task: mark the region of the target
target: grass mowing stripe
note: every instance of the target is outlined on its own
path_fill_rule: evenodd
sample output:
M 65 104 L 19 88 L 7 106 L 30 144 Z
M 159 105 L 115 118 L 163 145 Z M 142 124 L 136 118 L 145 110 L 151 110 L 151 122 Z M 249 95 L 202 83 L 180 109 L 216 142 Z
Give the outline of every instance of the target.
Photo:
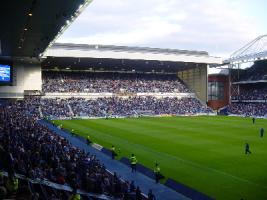
M 171 127 L 179 131 L 190 131 L 194 133 L 198 133 L 202 134 L 202 129 L 204 132 L 205 128 L 201 129 L 199 126 L 198 129 L 193 128 L 189 126 L 188 125 L 188 124 L 180 126 L 180 123 L 178 128 L 177 125 L 168 125 L 160 124 L 156 121 L 155 121 L 148 122 L 152 124 L 153 124 L 159 128 L 169 128 Z M 224 130 L 225 126 L 225 124 L 222 124 L 220 127 L 217 123 L 216 127 L 210 127 L 210 129 L 215 128 L 217 128 L 212 130 L 215 132 L 209 132 L 205 133 L 211 136 L 215 136 L 214 135 L 216 132 L 216 137 L 220 136 L 221 137 L 235 139 L 240 139 L 240 136 L 238 135 L 233 135 L 235 134 L 230 135 L 226 135 Z M 138 120 L 134 123 L 147 124 L 147 121 L 138 121 Z M 243 126 L 241 129 L 245 131 L 247 131 L 247 127 L 252 125 L 247 123 L 245 129 Z M 203 121 L 201 121 L 197 124 L 203 124 Z M 239 130 L 240 130 L 240 126 L 239 127 L 238 131 Z M 238 127 L 237 125 L 236 127 Z M 232 127 L 233 129 L 233 126 Z M 219 134 L 221 135 L 218 135 Z

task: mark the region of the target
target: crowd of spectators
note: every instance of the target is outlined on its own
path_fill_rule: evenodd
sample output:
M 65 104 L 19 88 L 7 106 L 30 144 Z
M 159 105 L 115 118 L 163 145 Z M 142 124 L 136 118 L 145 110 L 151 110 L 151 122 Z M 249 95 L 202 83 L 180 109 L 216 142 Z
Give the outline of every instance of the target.
M 30 179 L 37 179 L 46 180 L 60 184 L 67 184 L 75 190 L 80 189 L 89 192 L 103 194 L 122 199 L 142 199 L 141 191 L 139 187 L 135 187 L 134 182 L 123 181 L 118 177 L 116 173 L 110 174 L 95 156 L 85 152 L 75 147 L 67 140 L 59 136 L 38 122 L 39 118 L 46 117 L 61 118 L 79 116 L 101 117 L 114 116 L 126 116 L 141 115 L 145 113 L 152 115 L 177 114 L 186 114 L 207 113 L 212 111 L 201 104 L 201 102 L 195 98 L 158 98 L 150 96 L 141 97 L 137 96 L 127 97 L 122 97 L 104 97 L 95 99 L 73 98 L 52 98 L 30 97 L 20 101 L 11 102 L 4 106 L 0 106 L 0 169 L 8 172 L 13 178 L 15 173 L 23 175 Z M 102 72 L 97 73 L 83 72 L 43 72 L 43 92 L 94 92 L 99 93 L 103 92 L 120 93 L 155 92 L 190 92 L 178 77 L 174 74 L 154 74 Z M 6 189 L 5 184 L 1 185 L 1 172 L 0 174 L 0 193 Z M 39 199 L 37 194 L 34 199 Z
M 64 117 L 81 116 L 100 117 L 111 116 L 109 115 L 118 116 L 127 116 L 140 115 L 146 113 L 151 115 L 178 114 L 186 114 L 207 113 L 212 111 L 205 106 L 202 105 L 197 99 L 193 98 L 159 98 L 148 96 L 146 97 L 131 97 L 127 98 L 115 97 L 104 98 L 90 99 L 76 98 L 64 99 L 42 99 L 41 102 L 43 113 L 45 116 L 52 117 Z M 66 106 L 67 103 L 70 107 Z M 72 112 L 69 112 L 71 108 Z
M 242 88 L 240 89 L 240 93 L 241 94 L 237 95 L 232 96 L 232 100 L 267 100 L 267 88 L 254 88 L 250 87 L 252 88 Z
M 233 114 L 239 115 L 252 116 L 267 116 L 267 104 L 265 103 L 232 103 L 229 107 L 229 112 Z
M 253 81 L 253 83 L 242 84 L 238 85 L 232 85 L 236 87 L 233 91 L 238 92 L 237 88 L 239 85 L 239 94 L 232 94 L 231 100 L 236 100 L 229 107 L 229 113 L 233 114 L 249 116 L 267 116 L 267 102 L 266 104 L 267 96 L 267 90 L 266 83 L 262 80 L 267 80 L 267 66 L 266 68 L 267 62 L 265 61 L 256 61 L 250 68 L 244 69 L 237 69 L 232 71 L 232 78 L 234 82 L 243 81 Z
M 70 199 L 73 194 L 77 195 L 75 191 L 69 192 L 64 190 L 60 190 L 47 185 L 45 185 L 35 180 L 34 181 L 36 182 L 34 182 L 26 177 L 19 175 L 17 178 L 17 175 L 16 175 L 11 172 L 7 175 L 2 172 L 0 174 L 0 199 L 3 200 L 44 200 L 42 199 L 57 200 Z M 80 195 L 82 198 L 82 200 L 97 200 L 97 198 L 88 198 L 88 196 L 84 195 Z
M 0 169 L 7 171 L 11 174 L 18 173 L 32 179 L 38 178 L 61 184 L 67 184 L 75 189 L 80 188 L 88 192 L 105 194 L 120 198 L 129 199 L 131 195 L 135 194 L 135 186 L 128 182 L 122 182 L 116 174 L 112 175 L 107 172 L 105 168 L 95 156 L 85 152 L 71 145 L 69 141 L 59 136 L 37 121 L 37 115 L 29 116 L 28 109 L 30 104 L 41 100 L 32 98 L 27 100 L 19 102 L 14 102 L 9 105 L 4 107 L 0 107 Z M 34 108 L 29 110 L 36 110 Z
M 71 110 L 70 110 L 68 101 L 65 99 L 53 98 L 55 99 L 52 99 L 40 100 L 41 111 L 42 111 L 43 116 L 55 116 L 59 118 L 69 117 L 72 116 Z
M 10 173 L 6 177 L 1 171 L 0 173 L 0 199 L 3 200 L 38 200 L 40 196 L 39 193 L 31 191 L 29 187 L 29 183 L 28 182 L 24 180 L 20 180 L 17 178 L 16 178 L 14 174 Z
M 263 80 L 267 80 L 267 62 L 266 60 L 262 60 L 254 63 L 250 68 L 244 69 L 233 69 L 231 75 L 232 73 L 232 79 L 234 82 L 237 81 L 254 81 Z
M 43 92 L 47 93 L 50 92 L 79 92 L 100 93 L 104 92 L 119 93 L 124 92 L 128 93 L 147 92 L 174 92 L 185 93 L 190 91 L 187 88 L 177 76 L 176 74 L 156 74 L 134 73 L 105 72 L 43 72 Z

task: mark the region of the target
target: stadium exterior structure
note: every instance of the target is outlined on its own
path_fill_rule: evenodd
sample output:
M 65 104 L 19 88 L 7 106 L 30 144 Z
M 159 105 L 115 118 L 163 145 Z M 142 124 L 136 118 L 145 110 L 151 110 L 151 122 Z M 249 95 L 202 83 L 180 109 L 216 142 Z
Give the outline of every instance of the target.
M 12 63 L 12 82 L 8 85 L 0 87 L 0 98 L 23 98 L 25 94 L 34 94 L 42 91 L 42 70 L 49 68 L 65 66 L 64 69 L 68 67 L 72 70 L 81 68 L 81 70 L 98 67 L 101 70 L 107 67 L 117 71 L 127 67 L 131 69 L 133 63 L 136 70 L 146 70 L 152 72 L 167 72 L 176 73 L 197 95 L 203 102 L 207 102 L 207 65 L 222 64 L 221 58 L 209 56 L 207 52 L 201 51 L 194 51 L 152 48 L 136 47 L 109 46 L 101 45 L 54 44 L 55 41 L 91 2 L 91 0 L 63 1 L 64 0 L 56 1 L 48 0 L 43 3 L 36 3 L 36 1 L 30 1 L 26 4 L 6 1 L 1 8 L 2 15 L 6 16 L 1 27 L 10 27 L 3 30 L 0 34 L 0 61 L 7 60 Z M 42 12 L 49 9 L 49 12 Z M 117 66 L 110 66 L 111 63 Z M 16 15 L 12 15 L 15 11 Z
M 197 96 L 203 102 L 207 103 L 207 69 L 210 64 L 222 64 L 222 59 L 218 57 L 209 56 L 208 52 L 202 51 L 176 50 L 177 49 L 165 49 L 142 47 L 130 47 L 124 46 L 102 45 L 70 44 L 56 43 L 43 54 L 42 70 L 67 70 L 108 71 L 125 71 L 138 72 L 138 71 L 154 73 L 176 73 L 179 78 L 185 82 L 188 86 Z
M 222 63 L 222 58 L 210 56 L 206 51 L 194 51 L 170 49 L 166 49 L 139 47 L 114 46 L 110 45 L 98 45 L 76 44 L 63 44 L 55 43 L 45 51 L 40 60 L 24 59 L 17 59 L 14 63 L 13 69 L 15 78 L 11 86 L 0 87 L 0 98 L 23 98 L 25 94 L 34 94 L 42 91 L 42 70 L 93 70 L 108 71 L 112 70 L 119 71 L 146 71 L 152 73 L 156 72 L 167 73 L 177 73 L 180 79 L 184 81 L 203 103 L 207 103 L 207 69 L 209 65 L 220 64 Z
M 239 80 L 239 73 L 240 75 L 242 69 L 242 65 L 245 63 L 250 63 L 252 67 L 256 64 L 262 63 L 262 67 L 267 64 L 265 64 L 267 59 L 267 45 L 266 47 L 267 39 L 267 34 L 266 34 L 264 35 L 259 36 L 239 49 L 233 53 L 231 54 L 230 58 L 224 61 L 223 62 L 223 63 L 227 63 L 229 68 L 229 76 L 231 80 L 230 83 L 230 103 L 236 103 L 240 102 L 247 103 L 266 103 L 267 101 L 263 99 L 262 100 L 258 100 L 244 99 L 241 101 L 236 99 L 232 99 L 232 95 L 240 95 L 240 89 L 245 86 L 251 88 L 255 88 L 255 86 L 260 85 L 265 85 L 266 88 L 267 81 L 265 77 L 264 79 L 264 76 L 259 79 L 251 80 L 250 79 L 246 80 Z M 233 74 L 235 70 L 238 75 L 238 79 L 233 79 Z
M 5 27 L 0 31 L 0 63 L 7 62 L 11 63 L 12 67 L 12 82 L 5 86 L 0 86 L 0 98 L 23 98 L 26 91 L 40 91 L 42 86 L 41 75 L 41 66 L 40 55 L 53 44 L 56 39 L 63 33 L 91 2 L 91 0 L 79 0 L 73 1 L 55 0 L 35 1 L 4 1 L 0 7 L 1 15 L 4 20 L 1 21 L 1 27 Z
M 240 67 L 239 66 L 240 64 L 249 62 L 253 62 L 259 60 L 266 60 L 267 58 L 267 48 L 266 44 L 267 40 L 267 35 L 263 35 L 259 36 L 239 49 L 233 53 L 231 55 L 229 59 L 223 61 L 225 62 L 223 63 L 230 64 L 230 68 Z
M 267 48 L 266 44 L 267 40 L 267 34 L 259 36 L 242 47 L 231 54 L 229 58 L 223 61 L 223 63 L 219 65 L 210 65 L 211 68 L 217 68 L 217 70 L 212 70 L 218 72 L 215 74 L 209 74 L 210 84 L 214 83 L 215 76 L 217 76 L 217 79 L 221 79 L 217 82 L 225 85 L 224 95 L 224 99 L 217 99 L 215 100 L 209 99 L 209 106 L 217 110 L 218 108 L 223 109 L 227 108 L 228 104 L 240 102 L 236 99 L 232 99 L 232 95 L 240 95 L 240 88 L 244 86 L 250 86 L 250 88 L 255 88 L 256 85 L 262 84 L 262 85 L 267 83 L 266 78 L 261 77 L 261 79 L 251 80 L 250 79 L 244 80 L 240 80 L 233 76 L 239 77 L 244 68 L 250 68 L 256 64 L 266 62 L 267 58 Z M 260 102 L 265 103 L 265 100 L 242 100 L 243 102 L 250 103 Z M 213 92 L 209 90 L 210 96 L 214 96 Z M 223 79 L 228 79 L 228 81 L 222 80 L 223 76 Z
M 155 60 L 159 61 L 182 62 L 202 63 L 211 64 L 218 64 L 222 63 L 221 58 L 209 56 L 207 52 L 203 51 L 191 51 L 187 50 L 167 49 L 141 47 L 114 46 L 112 45 L 98 45 L 76 44 L 70 44 L 56 43 L 43 54 L 44 57 L 62 57 L 85 58 L 103 58 L 120 59 L 143 60 Z

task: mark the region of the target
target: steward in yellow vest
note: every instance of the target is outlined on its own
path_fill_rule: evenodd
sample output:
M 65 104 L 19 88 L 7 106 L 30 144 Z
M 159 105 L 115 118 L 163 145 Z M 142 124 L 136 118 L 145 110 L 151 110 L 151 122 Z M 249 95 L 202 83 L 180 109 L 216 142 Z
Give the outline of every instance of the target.
M 86 140 L 88 145 L 90 145 L 90 143 L 92 143 L 90 136 L 88 135 Z
M 112 159 L 114 159 L 117 155 L 116 150 L 114 145 L 112 145 L 111 150 L 112 155 Z
M 136 168 L 137 160 L 135 155 L 133 153 L 130 158 L 132 172 L 136 172 Z
M 157 184 L 158 183 L 160 179 L 160 168 L 158 163 L 156 161 L 154 169 L 155 180 Z
M 81 200 L 81 198 L 80 194 L 72 194 L 69 198 L 68 200 Z
M 77 193 L 77 189 L 74 189 L 71 196 L 67 199 L 70 200 L 81 200 L 81 198 L 80 194 Z
M 18 178 L 16 178 L 14 174 L 10 174 L 8 177 L 8 179 L 6 183 L 6 187 L 9 194 L 15 194 L 17 192 L 19 184 L 19 182 Z

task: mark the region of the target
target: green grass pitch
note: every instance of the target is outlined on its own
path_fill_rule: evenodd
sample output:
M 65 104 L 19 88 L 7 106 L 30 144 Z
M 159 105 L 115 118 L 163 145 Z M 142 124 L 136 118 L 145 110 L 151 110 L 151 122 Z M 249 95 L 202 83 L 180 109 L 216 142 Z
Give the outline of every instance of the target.
M 74 129 L 77 134 L 86 137 L 88 134 L 94 142 L 109 148 L 113 145 L 121 150 L 120 156 L 129 157 L 132 152 L 137 155 L 138 162 L 148 167 L 153 168 L 155 161 L 160 163 L 161 171 L 166 177 L 170 177 L 182 183 L 198 190 L 219 200 L 239 200 L 242 198 L 245 200 L 267 200 L 267 135 L 260 139 L 259 130 L 263 126 L 267 131 L 267 120 L 261 119 L 257 119 L 253 126 L 251 118 L 225 117 L 202 117 L 173 117 L 151 118 L 139 118 L 82 120 L 60 120 L 52 121 L 56 124 L 62 124 L 65 129 Z M 252 153 L 251 155 L 245 155 L 244 150 L 244 146 L 245 142 L 249 142 Z

